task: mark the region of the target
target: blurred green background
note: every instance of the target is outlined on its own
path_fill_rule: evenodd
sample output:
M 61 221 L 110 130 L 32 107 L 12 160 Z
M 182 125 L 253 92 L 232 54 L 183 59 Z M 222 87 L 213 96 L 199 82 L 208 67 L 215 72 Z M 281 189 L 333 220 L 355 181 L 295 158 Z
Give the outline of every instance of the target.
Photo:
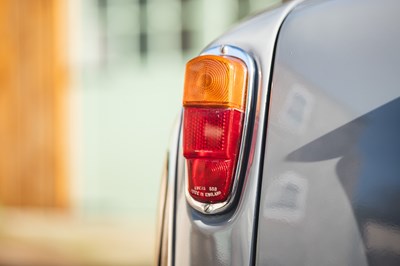
M 76 75 L 77 78 L 73 92 L 73 118 L 80 117 L 79 121 L 73 121 L 77 146 L 74 149 L 76 156 L 77 172 L 75 181 L 77 205 L 83 213 L 100 214 L 126 215 L 154 220 L 155 210 L 159 179 L 172 124 L 181 107 L 181 103 L 185 62 L 199 53 L 202 48 L 225 31 L 238 20 L 250 13 L 266 7 L 279 1 L 245 0 L 234 1 L 230 0 L 158 0 L 87 0 L 76 2 L 71 11 L 71 20 L 75 20 L 77 16 L 76 10 L 80 9 L 79 21 L 72 29 Z
M 68 131 L 68 179 L 69 210 L 4 208 L 0 213 L 0 265 L 151 265 L 153 261 L 158 195 L 162 168 L 172 125 L 180 110 L 185 62 L 199 53 L 201 49 L 239 20 L 252 13 L 269 7 L 280 2 L 275 0 L 71 0 L 65 1 L 66 27 L 65 46 L 68 54 L 69 84 L 66 96 L 68 119 L 64 122 Z

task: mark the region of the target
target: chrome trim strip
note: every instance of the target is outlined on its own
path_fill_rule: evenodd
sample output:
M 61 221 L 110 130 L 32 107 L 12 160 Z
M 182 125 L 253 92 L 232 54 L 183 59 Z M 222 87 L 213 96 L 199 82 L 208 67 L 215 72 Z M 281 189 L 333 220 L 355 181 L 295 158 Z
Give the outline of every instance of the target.
M 167 185 L 166 206 L 168 214 L 165 217 L 164 223 L 167 223 L 166 227 L 168 231 L 167 250 L 167 256 L 166 261 L 162 260 L 160 265 L 165 265 L 170 266 L 174 265 L 175 257 L 175 236 L 176 238 L 175 230 L 176 208 L 176 197 L 177 167 L 179 158 L 180 142 L 181 137 L 182 111 L 178 116 L 175 122 L 171 136 L 168 151 L 169 153 L 167 181 Z
M 241 142 L 239 151 L 239 155 L 237 163 L 231 192 L 226 201 L 219 203 L 209 204 L 200 202 L 192 198 L 188 191 L 188 177 L 187 168 L 185 162 L 185 178 L 186 188 L 185 193 L 187 201 L 194 209 L 204 214 L 215 214 L 223 212 L 229 209 L 235 200 L 237 196 L 240 179 L 244 179 L 251 160 L 244 162 L 245 155 L 247 155 L 250 151 L 250 147 L 252 140 L 251 128 L 249 127 L 250 119 L 254 120 L 254 116 L 250 116 L 252 109 L 255 108 L 257 89 L 255 85 L 256 66 L 252 57 L 243 50 L 237 47 L 229 45 L 220 45 L 218 46 L 212 47 L 202 52 L 201 55 L 208 55 L 229 56 L 241 59 L 246 65 L 248 73 L 247 94 L 246 108 L 242 132 Z
M 163 242 L 165 242 L 166 229 L 165 228 L 165 222 L 166 212 L 169 210 L 166 208 L 167 190 L 167 182 L 169 169 L 169 153 L 167 152 L 160 183 L 161 183 L 159 196 L 157 221 L 156 234 L 156 248 L 155 265 L 161 265 L 163 258 L 162 259 L 163 253 Z

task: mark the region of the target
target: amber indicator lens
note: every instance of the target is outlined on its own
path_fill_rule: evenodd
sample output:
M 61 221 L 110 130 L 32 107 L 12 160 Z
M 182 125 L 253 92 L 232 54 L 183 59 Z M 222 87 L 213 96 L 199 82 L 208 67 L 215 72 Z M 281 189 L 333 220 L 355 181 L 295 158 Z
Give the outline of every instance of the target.
M 245 88 L 247 80 L 247 69 L 245 65 L 241 60 L 236 58 L 211 55 L 206 55 L 195 58 L 188 62 L 186 68 L 185 82 L 183 106 L 214 106 L 231 108 L 235 108 L 240 110 L 244 110 L 246 92 Z
M 190 196 L 198 202 L 207 203 L 218 203 L 227 201 L 230 195 L 235 176 L 243 125 L 246 90 L 247 86 L 247 68 L 242 61 L 233 57 L 208 55 L 198 57 L 188 62 L 186 69 L 183 105 L 184 105 L 183 128 L 183 152 L 187 162 L 188 178 L 188 191 Z

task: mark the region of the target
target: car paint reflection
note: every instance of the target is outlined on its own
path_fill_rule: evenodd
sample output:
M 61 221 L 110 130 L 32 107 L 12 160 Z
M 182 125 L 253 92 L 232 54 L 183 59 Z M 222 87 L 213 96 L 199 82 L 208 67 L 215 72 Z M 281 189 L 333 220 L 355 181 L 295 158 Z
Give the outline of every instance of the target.
M 400 141 L 400 97 L 362 116 L 294 151 L 287 156 L 287 161 L 298 162 L 309 162 L 320 161 L 340 157 L 336 165 L 336 174 L 350 202 L 367 250 L 366 254 L 370 265 L 400 265 Z M 390 243 L 383 243 L 386 235 L 390 235 Z

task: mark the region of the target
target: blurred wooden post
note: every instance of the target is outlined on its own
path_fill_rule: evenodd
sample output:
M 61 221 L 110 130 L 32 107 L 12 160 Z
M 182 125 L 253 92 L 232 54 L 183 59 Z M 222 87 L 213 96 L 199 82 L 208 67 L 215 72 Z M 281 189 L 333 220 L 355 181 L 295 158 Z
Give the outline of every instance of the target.
M 66 28 L 67 8 L 65 0 L 0 0 L 0 33 L 1 37 L 0 48 L 0 204 L 8 206 L 27 207 L 64 207 L 68 206 L 67 173 L 66 117 L 67 97 L 66 82 L 67 78 L 66 63 Z

